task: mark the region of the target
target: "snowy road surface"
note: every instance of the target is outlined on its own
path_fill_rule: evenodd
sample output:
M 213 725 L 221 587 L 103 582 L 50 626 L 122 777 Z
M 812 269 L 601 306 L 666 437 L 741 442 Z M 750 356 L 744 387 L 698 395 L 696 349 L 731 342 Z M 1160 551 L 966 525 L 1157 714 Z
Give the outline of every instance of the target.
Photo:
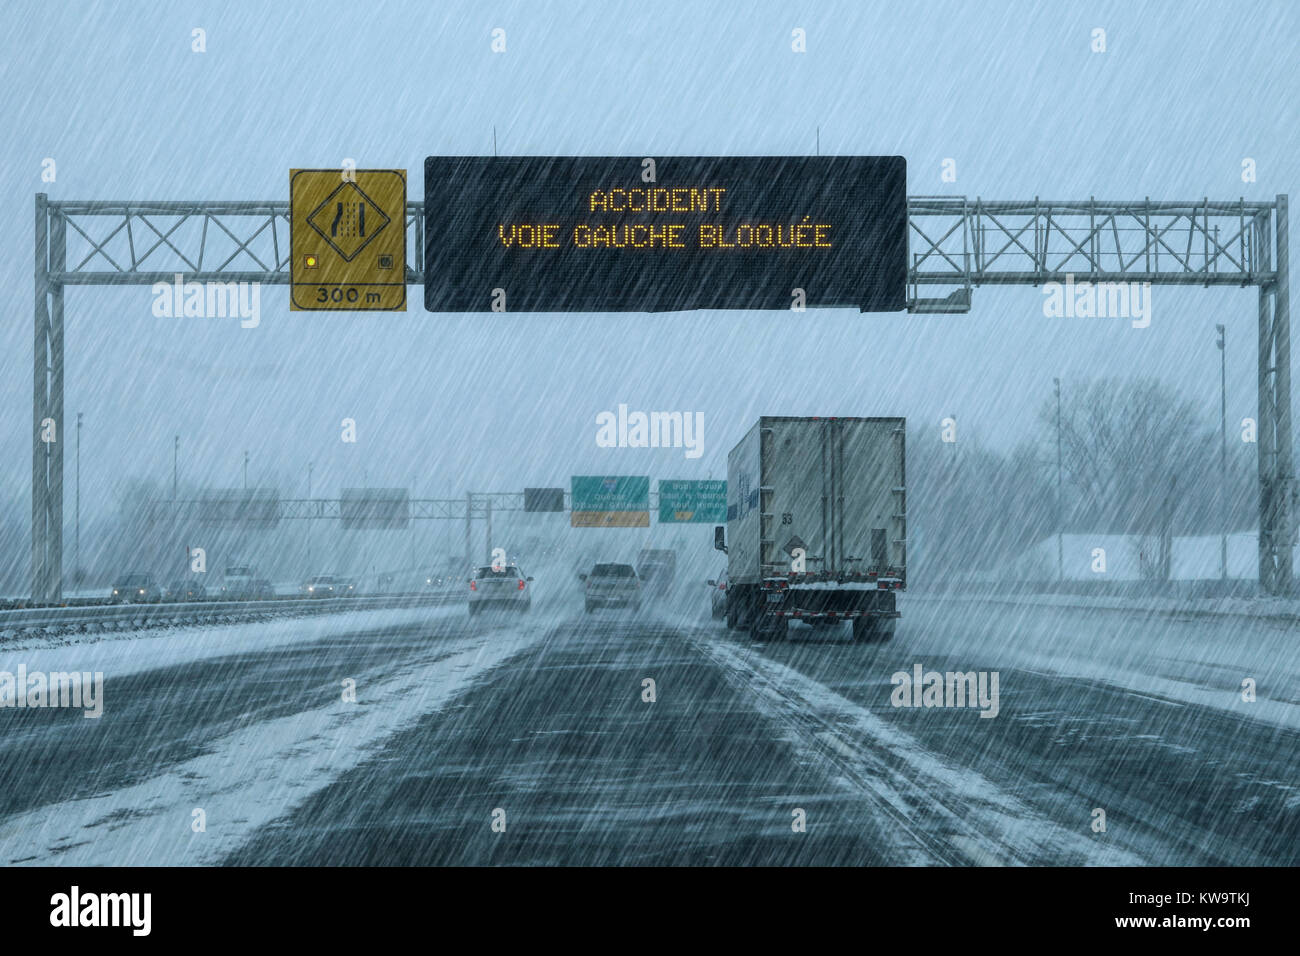
M 469 621 L 460 607 L 367 613 L 56 647 L 5 648 L 0 668 L 103 670 L 104 714 L 91 720 L 75 709 L 0 709 L 0 861 L 6 864 L 858 864 L 862 865 L 1289 864 L 1300 862 L 1300 659 L 1295 630 L 1264 622 L 1159 617 L 1054 607 L 994 607 L 962 599 L 907 595 L 897 636 L 889 645 L 855 645 L 842 633 L 795 628 L 784 643 L 752 644 L 694 607 L 583 615 L 579 604 L 536 608 L 532 615 Z M 924 671 L 997 673 L 999 694 L 995 718 L 974 707 L 895 707 L 893 674 Z M 1242 701 L 1242 680 L 1256 682 L 1258 700 Z

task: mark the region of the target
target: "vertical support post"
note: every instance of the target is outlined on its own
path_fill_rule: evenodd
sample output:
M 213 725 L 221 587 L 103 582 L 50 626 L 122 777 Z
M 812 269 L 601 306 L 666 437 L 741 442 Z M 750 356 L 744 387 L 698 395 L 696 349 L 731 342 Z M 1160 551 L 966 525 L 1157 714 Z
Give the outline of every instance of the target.
M 307 572 L 314 575 L 314 569 L 312 565 L 312 525 L 316 506 L 313 498 L 312 483 L 312 475 L 314 467 L 314 462 L 309 462 L 307 473 L 307 500 L 306 540 Z
M 1287 595 L 1291 592 L 1293 575 L 1292 558 L 1293 496 L 1294 490 L 1289 316 L 1289 275 L 1288 196 L 1282 193 L 1276 197 L 1275 249 L 1276 253 L 1274 268 L 1276 277 L 1273 293 L 1274 383 L 1274 398 L 1276 429 L 1275 492 L 1275 534 L 1273 543 L 1276 560 L 1275 593 Z
M 49 323 L 48 300 L 49 283 L 48 270 L 48 222 L 47 195 L 39 192 L 35 198 L 35 270 L 33 382 L 31 554 L 31 597 L 34 602 L 44 601 L 46 579 L 48 476 L 46 456 L 48 446 L 42 441 L 43 421 L 47 416 L 48 384 L 48 341 Z
M 80 540 L 80 443 L 83 413 L 78 412 L 76 419 L 76 439 L 75 462 L 76 477 L 75 520 L 75 547 L 74 570 L 74 584 L 80 586 L 83 581 Z
M 1217 337 L 1216 344 L 1220 352 L 1221 380 L 1221 425 L 1220 472 L 1216 508 L 1221 529 L 1220 542 L 1220 581 L 1227 583 L 1228 576 L 1227 537 L 1230 523 L 1228 518 L 1226 413 L 1226 325 L 1216 324 Z
M 57 426 L 56 441 L 50 443 L 50 459 L 47 537 L 49 549 L 47 560 L 46 600 L 52 604 L 62 600 L 62 553 L 63 533 L 65 417 L 64 412 L 64 284 L 54 281 L 50 286 L 51 293 L 50 336 L 51 343 L 50 400 L 50 416 Z M 50 220 L 49 254 L 51 271 L 61 275 L 66 269 L 66 221 L 57 212 Z
M 1272 481 L 1275 431 L 1272 388 L 1272 312 L 1270 288 L 1261 283 L 1258 288 L 1257 412 L 1257 469 L 1259 492 L 1258 577 L 1260 593 L 1274 593 Z M 1255 218 L 1253 232 L 1256 267 L 1260 273 L 1271 270 L 1270 218 L 1264 213 Z
M 1060 381 L 1059 377 L 1054 379 L 1056 410 L 1056 441 L 1057 461 L 1056 516 L 1058 555 L 1058 582 L 1063 582 L 1063 520 L 1064 516 L 1063 501 L 1063 481 L 1061 423 L 1061 398 Z
M 492 500 L 489 496 L 486 501 L 485 512 L 485 523 L 486 527 L 485 538 L 485 564 L 492 564 L 492 552 L 493 548 L 492 543 Z
M 1257 450 L 1257 468 L 1259 487 L 1258 577 L 1261 593 L 1271 594 L 1274 590 L 1272 535 L 1273 531 L 1272 482 L 1274 427 L 1272 405 L 1271 371 L 1272 337 L 1270 292 L 1261 284 L 1258 294 Z

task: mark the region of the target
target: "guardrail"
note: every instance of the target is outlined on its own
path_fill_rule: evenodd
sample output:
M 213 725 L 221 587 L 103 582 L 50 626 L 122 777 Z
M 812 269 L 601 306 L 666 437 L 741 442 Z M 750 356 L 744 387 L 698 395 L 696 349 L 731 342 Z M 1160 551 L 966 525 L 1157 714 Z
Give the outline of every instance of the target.
M 287 598 L 240 601 L 213 601 L 135 604 L 85 604 L 55 607 L 51 606 L 0 610 L 0 639 L 34 631 L 53 633 L 72 631 L 139 629 L 163 626 L 205 625 L 349 611 L 444 605 L 453 602 L 460 595 L 447 590 L 420 593 L 315 599 Z

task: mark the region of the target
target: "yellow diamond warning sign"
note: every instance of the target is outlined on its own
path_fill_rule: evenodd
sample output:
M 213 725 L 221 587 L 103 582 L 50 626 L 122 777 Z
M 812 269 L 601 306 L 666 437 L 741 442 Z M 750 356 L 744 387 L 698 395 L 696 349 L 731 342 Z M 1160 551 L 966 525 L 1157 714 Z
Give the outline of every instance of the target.
M 291 310 L 405 311 L 406 305 L 406 249 L 405 232 L 406 170 L 290 170 Z
M 341 183 L 307 218 L 307 222 L 326 243 L 343 257 L 344 261 L 349 262 L 390 224 L 391 220 L 376 203 L 352 181 Z M 367 208 L 371 212 L 367 224 Z

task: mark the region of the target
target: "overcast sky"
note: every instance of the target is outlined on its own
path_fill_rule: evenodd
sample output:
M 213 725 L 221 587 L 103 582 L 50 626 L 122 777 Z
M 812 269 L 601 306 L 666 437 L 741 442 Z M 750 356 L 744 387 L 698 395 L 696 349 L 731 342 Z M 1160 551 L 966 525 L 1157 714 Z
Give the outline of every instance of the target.
M 287 200 L 290 167 L 405 167 L 413 200 L 422 196 L 425 155 L 491 153 L 494 125 L 501 154 L 787 154 L 822 153 L 906 156 L 910 194 L 997 198 L 1270 199 L 1298 182 L 1296 3 L 1007 4 L 730 4 L 711 12 L 694 3 L 505 4 L 211 3 L 9 4 L 0 50 L 4 324 L 0 344 L 0 470 L 7 511 L 21 519 L 29 508 L 33 198 Z M 1027 287 L 977 289 L 970 315 L 720 312 L 662 314 L 430 315 L 413 288 L 405 314 L 290 313 L 285 287 L 263 288 L 260 326 L 244 330 L 235 319 L 155 318 L 149 287 L 73 288 L 67 293 L 67 414 L 84 411 L 83 512 L 110 506 L 114 484 L 129 474 L 170 482 L 173 434 L 181 434 L 183 483 L 237 487 L 245 448 L 251 453 L 250 481 L 302 496 L 310 460 L 318 495 L 361 483 L 410 485 L 419 497 L 566 483 L 573 473 L 725 478 L 725 454 L 759 414 L 905 415 L 916 429 L 955 415 L 966 435 L 1006 448 L 1024 437 L 1057 375 L 1068 381 L 1111 375 L 1156 375 L 1203 404 L 1207 427 L 1217 424 L 1218 364 L 1212 325 L 1228 324 L 1229 420 L 1254 415 L 1256 290 L 1155 289 L 1151 327 L 1138 330 L 1122 319 L 1044 319 L 1041 291 Z M 597 447 L 595 417 L 618 406 L 703 413 L 703 454 Z M 341 419 L 356 419 L 358 443 L 340 442 Z M 1107 53 L 1090 52 L 1092 28 L 1106 29 Z M 807 54 L 790 51 L 793 28 L 807 31 Z M 507 53 L 491 53 L 491 31 L 506 30 Z M 41 183 L 44 158 L 57 161 L 57 182 Z M 191 52 L 192 29 L 206 30 L 206 53 Z M 1256 160 L 1258 182 L 1241 182 L 1245 157 Z M 943 159 L 955 159 L 957 182 L 941 181 Z

